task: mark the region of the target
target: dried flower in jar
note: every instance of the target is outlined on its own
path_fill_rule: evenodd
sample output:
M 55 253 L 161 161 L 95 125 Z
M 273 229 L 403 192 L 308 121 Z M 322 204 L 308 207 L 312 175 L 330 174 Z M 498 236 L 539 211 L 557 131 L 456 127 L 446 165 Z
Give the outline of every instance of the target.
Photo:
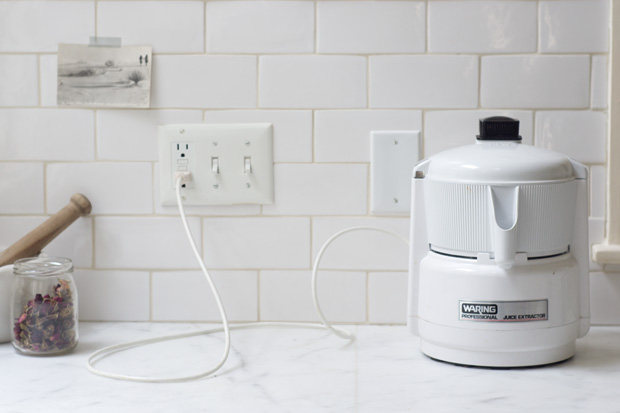
M 23 312 L 15 321 L 13 330 L 16 343 L 24 350 L 41 353 L 55 351 L 59 351 L 71 348 L 76 344 L 76 338 L 74 308 L 71 289 L 68 281 L 59 279 L 59 283 L 53 288 L 53 296 L 38 294 L 24 306 Z

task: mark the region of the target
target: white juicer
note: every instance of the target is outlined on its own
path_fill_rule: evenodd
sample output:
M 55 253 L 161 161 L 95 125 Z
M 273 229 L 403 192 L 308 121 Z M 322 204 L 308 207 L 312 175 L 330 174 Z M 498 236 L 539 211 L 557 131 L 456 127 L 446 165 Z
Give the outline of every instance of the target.
M 589 267 L 587 217 L 587 169 L 583 165 L 555 152 L 520 143 L 518 120 L 504 117 L 480 119 L 480 133 L 475 144 L 444 151 L 420 162 L 414 168 L 412 186 L 411 242 L 409 277 L 408 326 L 421 337 L 421 351 L 432 358 L 458 364 L 493 367 L 533 366 L 557 362 L 573 357 L 576 339 L 587 334 L 589 327 Z

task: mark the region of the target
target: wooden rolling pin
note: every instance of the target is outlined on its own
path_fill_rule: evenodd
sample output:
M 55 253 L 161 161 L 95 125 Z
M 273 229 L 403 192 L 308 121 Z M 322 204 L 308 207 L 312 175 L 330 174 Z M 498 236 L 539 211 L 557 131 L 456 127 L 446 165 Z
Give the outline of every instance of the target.
M 59 211 L 5 250 L 0 255 L 0 266 L 12 264 L 18 259 L 23 258 L 37 256 L 43 248 L 62 232 L 79 217 L 88 215 L 92 209 L 90 201 L 82 194 L 73 194 L 68 204 Z

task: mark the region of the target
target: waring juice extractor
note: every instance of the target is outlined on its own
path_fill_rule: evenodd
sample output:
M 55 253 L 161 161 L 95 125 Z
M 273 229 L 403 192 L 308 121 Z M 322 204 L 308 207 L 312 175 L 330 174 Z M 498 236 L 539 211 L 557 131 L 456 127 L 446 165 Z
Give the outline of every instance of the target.
M 417 164 L 413 171 L 409 284 L 408 323 L 411 330 L 420 336 L 422 352 L 435 359 L 465 365 L 496 367 L 534 366 L 562 361 L 574 356 L 576 339 L 585 335 L 589 329 L 589 303 L 587 207 L 588 203 L 587 170 L 585 166 L 559 153 L 521 143 L 518 120 L 505 117 L 480 119 L 480 133 L 474 144 L 443 151 Z

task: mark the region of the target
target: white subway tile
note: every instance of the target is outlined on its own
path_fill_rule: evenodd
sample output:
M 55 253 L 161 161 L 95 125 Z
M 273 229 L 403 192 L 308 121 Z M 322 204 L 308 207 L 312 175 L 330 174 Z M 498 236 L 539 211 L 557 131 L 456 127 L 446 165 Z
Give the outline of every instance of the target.
M 431 52 L 448 53 L 519 53 L 536 51 L 537 27 L 537 8 L 535 2 L 512 1 L 442 1 L 440 2 L 429 2 L 429 48 Z
M 4 178 L 0 180 L 0 192 L 4 194 L 0 199 L 0 213 L 5 214 L 15 213 L 22 214 L 40 214 L 44 212 L 44 186 L 43 163 L 25 163 L 21 162 L 17 163 L 7 162 L 9 163 L 0 163 L 0 176 Z
M 57 107 L 57 82 L 58 64 L 57 55 L 39 55 L 40 65 L 40 71 L 41 105 L 47 107 Z
M 407 110 L 346 110 L 342 111 L 316 111 L 315 116 L 315 162 L 370 162 L 370 132 L 384 130 L 422 130 L 422 124 L 421 111 Z
M 173 123 L 200 123 L 202 119 L 202 111 L 196 110 L 97 110 L 97 159 L 118 160 L 154 161 L 159 159 L 158 150 L 158 126 Z
M 476 107 L 478 103 L 478 58 L 473 56 L 371 56 L 370 61 L 370 107 L 380 108 L 465 108 Z
M 67 201 L 73 193 L 81 193 L 87 196 L 91 202 L 93 214 L 145 214 L 153 212 L 152 195 L 152 168 L 150 163 L 116 163 L 98 162 L 96 163 L 53 163 L 47 166 L 47 204 L 49 209 L 54 210 L 61 208 Z
M 274 162 L 312 162 L 312 112 L 292 110 L 283 111 L 273 110 L 246 110 L 224 111 L 215 111 L 206 111 L 204 117 L 205 123 L 247 123 L 264 122 L 273 124 L 274 154 Z
M 92 266 L 92 219 L 88 217 L 84 217 L 77 220 L 67 228 L 46 246 L 43 248 L 43 252 L 49 256 L 56 256 L 65 257 L 71 259 L 76 267 L 88 267 Z M 43 216 L 2 216 L 0 219 L 0 251 L 5 249 L 16 242 L 45 221 L 49 217 Z
M 366 106 L 366 58 L 358 56 L 261 56 L 260 61 L 259 86 L 260 90 L 259 106 L 269 108 L 357 108 Z
M 256 107 L 256 84 L 257 58 L 253 56 L 165 56 L 156 56 L 155 64 L 157 69 L 153 71 L 151 102 L 151 107 L 204 108 L 249 108 Z
M 94 113 L 88 110 L 46 109 L 0 109 L 0 135 L 0 159 L 7 160 L 92 160 L 94 156 Z
M 304 269 L 310 266 L 310 221 L 306 218 L 208 218 L 203 220 L 204 234 L 204 246 L 205 260 L 208 268 L 225 269 Z
M 590 83 L 589 66 L 589 56 L 488 56 L 482 58 L 481 89 L 481 101 L 483 107 L 542 108 L 582 108 L 589 107 L 589 97 Z
M 368 171 L 366 165 L 303 164 L 276 164 L 274 170 L 274 190 L 276 197 L 274 205 L 263 205 L 263 213 L 269 215 L 363 215 L 367 213 L 367 203 Z
M 184 208 L 186 215 L 218 216 L 260 215 L 261 205 L 245 204 L 243 205 L 220 205 L 198 206 L 185 206 Z M 179 216 L 179 210 L 177 205 L 165 206 L 161 205 L 160 199 L 159 176 L 159 163 L 157 162 L 154 167 L 154 185 L 153 196 L 156 214 L 170 215 Z
M 298 321 L 319 321 L 313 304 L 311 289 L 311 271 L 263 271 L 260 275 L 260 312 L 261 320 Z M 326 318 L 333 322 L 366 322 L 366 274 L 362 272 L 346 272 L 322 271 L 318 273 L 317 290 L 320 304 Z
M 408 278 L 406 272 L 374 272 L 369 274 L 368 295 L 368 312 L 369 322 L 374 323 L 405 324 L 407 316 L 407 304 Z
M 38 78 L 37 57 L 33 55 L 0 55 L 0 106 L 38 106 Z
M 95 264 L 97 268 L 141 269 L 146 268 L 169 269 L 197 269 L 199 266 L 192 252 L 179 218 L 157 217 L 96 217 L 95 222 Z M 188 222 L 199 251 L 201 247 L 200 233 L 200 219 L 193 217 L 188 217 Z
M 2 30 L 0 37 L 0 52 L 55 52 L 59 43 L 83 43 L 88 42 L 89 36 L 95 35 L 95 10 L 94 1 L 1 1 L 0 6 L 0 26 Z
M 198 271 L 156 272 L 152 274 L 152 317 L 154 321 L 203 321 L 218 322 L 222 320 L 206 279 L 202 272 Z M 214 271 L 210 273 L 221 297 L 229 321 L 258 321 L 258 286 L 257 273 L 253 271 Z
M 592 89 L 591 94 L 591 107 L 595 109 L 606 109 L 608 105 L 608 69 L 607 56 L 592 56 L 592 76 L 591 85 Z
M 42 250 L 49 256 L 57 256 L 70 258 L 73 262 L 76 268 L 93 267 L 93 219 L 90 217 L 81 217 L 74 222 L 60 234 Z M 48 213 L 54 213 L 58 211 L 54 210 Z
M 408 260 L 408 247 L 402 240 L 392 235 L 372 230 L 357 230 L 345 234 L 335 240 L 326 251 L 323 257 L 320 268 L 331 269 L 366 270 L 407 270 Z M 313 262 L 322 246 L 331 236 L 344 229 L 361 226 L 385 229 L 396 233 L 407 240 L 409 236 L 409 218 L 313 218 L 312 249 Z
M 590 276 L 591 297 L 595 297 L 591 302 L 591 321 L 593 325 L 620 325 L 620 277 L 618 273 L 604 272 L 592 272 Z
M 78 292 L 78 314 L 80 320 L 89 321 L 149 321 L 149 294 L 149 272 L 125 271 L 106 271 L 76 270 L 74 276 Z
M 607 52 L 609 43 L 609 0 L 589 0 L 585 1 L 540 1 L 540 47 L 542 53 L 572 53 Z
M 538 111 L 536 115 L 536 145 L 562 153 L 578 161 L 586 163 L 604 163 L 606 159 L 606 139 L 607 119 L 605 113 L 592 111 Z
M 310 53 L 314 51 L 314 2 L 300 1 L 216 1 L 207 3 L 206 25 L 207 29 L 207 52 L 212 53 Z
M 590 169 L 590 217 L 605 217 L 606 205 L 607 175 L 606 168 L 603 166 L 592 166 Z
M 592 260 L 592 253 L 591 253 L 593 245 L 604 242 L 605 240 L 605 218 L 589 218 L 588 221 L 589 255 L 589 269 L 592 271 L 596 271 L 603 270 L 603 265 L 597 263 Z
M 426 12 L 424 2 L 383 1 L 379 2 L 351 1 L 319 1 L 317 11 L 317 45 L 319 53 L 419 53 L 425 51 Z
M 444 150 L 460 146 L 474 144 L 479 133 L 479 119 L 494 116 L 506 116 L 520 120 L 519 132 L 522 137 L 522 142 L 526 144 L 533 144 L 533 113 L 530 111 L 499 111 L 466 110 L 464 111 L 427 111 L 425 115 L 424 126 L 424 156 L 428 157 Z
M 204 2 L 190 1 L 119 1 L 117 2 L 99 2 L 97 9 L 97 31 L 99 36 L 121 37 L 124 44 L 145 45 L 152 45 L 154 53 L 202 53 L 204 49 Z

